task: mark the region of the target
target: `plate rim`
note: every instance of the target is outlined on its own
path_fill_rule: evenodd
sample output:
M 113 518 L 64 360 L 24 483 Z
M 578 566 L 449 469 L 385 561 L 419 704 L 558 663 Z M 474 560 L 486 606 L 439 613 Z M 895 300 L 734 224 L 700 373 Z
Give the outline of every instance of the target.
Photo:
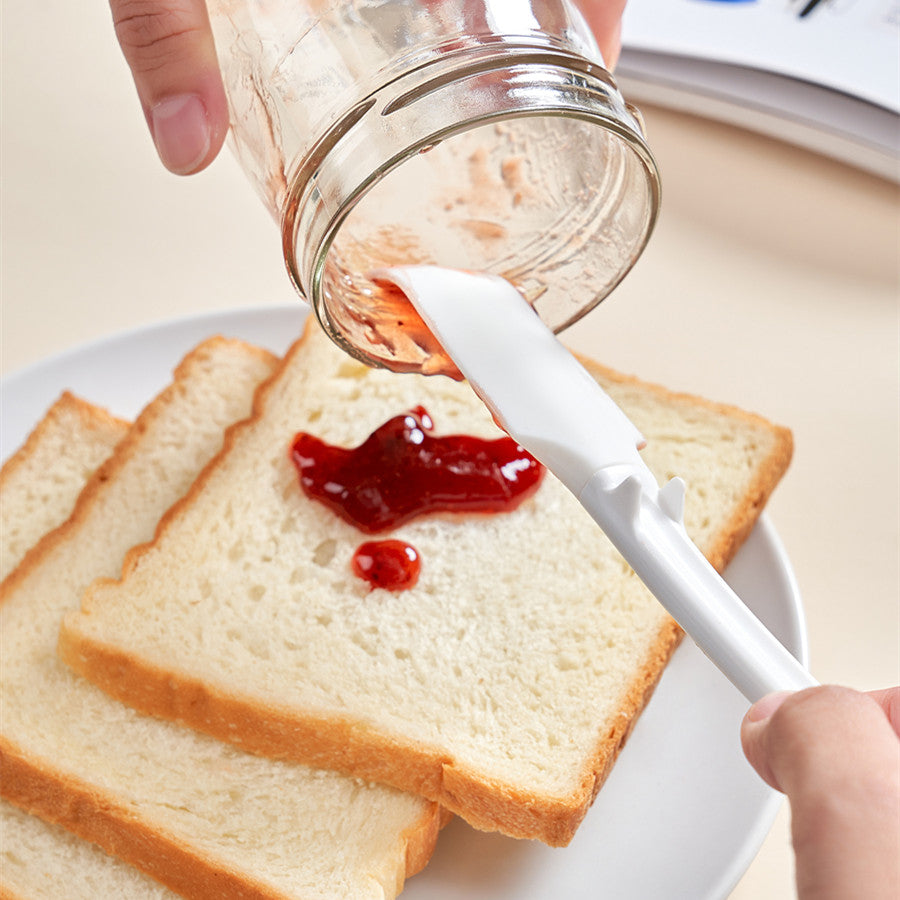
M 198 312 L 175 316 L 111 332 L 54 352 L 0 376 L 0 425 L 5 418 L 8 399 L 32 379 L 40 380 L 43 372 L 68 366 L 95 353 L 136 340 L 165 339 L 167 331 L 175 337 L 186 331 L 205 330 L 208 335 L 238 330 L 241 324 L 254 319 L 263 320 L 274 316 L 296 314 L 299 326 L 303 325 L 311 311 L 299 297 L 296 304 L 281 302 Z M 727 897 L 745 874 L 762 846 L 784 802 L 784 796 L 771 790 L 754 815 L 754 824 L 748 832 L 739 852 L 733 854 L 710 885 L 706 898 L 710 900 Z M 791 600 L 789 611 L 795 633 L 796 646 L 789 648 L 804 665 L 808 665 L 809 643 L 807 623 L 799 587 L 785 547 L 764 509 L 754 527 L 759 539 L 776 560 L 778 573 Z M 267 348 L 281 354 L 299 336 L 299 332 L 286 335 L 283 346 Z M 12 439 L 13 446 L 5 449 L 5 457 L 12 454 L 27 434 Z M 66 385 L 56 385 L 56 394 L 66 389 Z M 84 397 L 90 402 L 103 403 L 102 399 Z M 179 357 L 169 360 L 172 368 L 179 362 Z M 45 410 L 31 410 L 39 418 Z M 139 409 L 149 398 L 138 400 Z M 240 338 L 240 333 L 230 335 Z

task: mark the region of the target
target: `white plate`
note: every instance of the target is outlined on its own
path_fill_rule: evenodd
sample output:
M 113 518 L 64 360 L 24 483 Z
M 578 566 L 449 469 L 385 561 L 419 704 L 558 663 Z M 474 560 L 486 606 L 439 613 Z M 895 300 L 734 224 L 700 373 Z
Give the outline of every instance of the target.
M 777 812 L 781 798 L 763 785 L 744 760 L 739 743 L 739 724 L 747 705 L 743 698 L 687 638 L 677 651 L 611 775 L 569 848 L 559 849 L 474 831 L 457 819 L 446 828 L 428 868 L 409 882 L 403 896 L 409 900 L 545 900 L 549 898 L 621 900 L 715 900 L 727 896 L 755 855 Z M 64 388 L 124 416 L 131 417 L 165 384 L 181 356 L 197 342 L 215 333 L 240 337 L 281 353 L 298 334 L 306 312 L 299 304 L 199 316 L 130 332 L 80 347 L 10 375 L 0 383 L 0 458 L 6 459 Z M 771 525 L 763 518 L 728 570 L 728 582 L 788 648 L 805 663 L 807 659 L 805 625 L 799 595 L 787 557 Z

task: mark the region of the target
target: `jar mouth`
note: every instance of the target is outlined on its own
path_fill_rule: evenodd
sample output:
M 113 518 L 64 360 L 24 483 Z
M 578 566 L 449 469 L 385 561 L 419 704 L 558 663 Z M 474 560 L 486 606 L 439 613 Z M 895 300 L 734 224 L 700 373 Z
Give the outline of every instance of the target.
M 659 174 L 639 125 L 606 70 L 564 50 L 506 44 L 501 56 L 495 48 L 479 48 L 437 58 L 389 83 L 350 110 L 292 170 L 282 221 L 283 252 L 290 276 L 328 334 L 348 352 L 367 363 L 399 370 L 421 370 L 424 348 L 379 317 L 378 292 L 366 273 L 380 266 L 424 263 L 491 272 L 515 282 L 550 328 L 560 332 L 594 308 L 629 271 L 647 243 L 656 220 L 660 197 Z

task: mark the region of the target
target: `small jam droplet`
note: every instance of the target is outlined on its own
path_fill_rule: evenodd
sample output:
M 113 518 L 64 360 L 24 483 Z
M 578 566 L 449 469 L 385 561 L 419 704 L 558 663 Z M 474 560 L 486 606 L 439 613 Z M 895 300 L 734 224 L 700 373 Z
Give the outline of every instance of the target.
M 358 448 L 348 449 L 330 445 L 307 433 L 296 434 L 290 453 L 299 473 L 301 486 L 306 495 L 323 503 L 348 522 L 369 534 L 387 531 L 428 512 L 497 513 L 511 511 L 537 490 L 545 469 L 510 437 L 486 440 L 467 435 L 432 436 L 432 421 L 422 406 L 391 419 L 377 429 Z
M 418 579 L 421 567 L 421 561 L 416 549 L 404 541 L 391 539 L 387 540 L 366 542 L 358 547 L 351 560 L 351 566 L 355 575 L 369 582 L 372 588 L 381 588 L 391 591 L 405 590 L 413 587 Z

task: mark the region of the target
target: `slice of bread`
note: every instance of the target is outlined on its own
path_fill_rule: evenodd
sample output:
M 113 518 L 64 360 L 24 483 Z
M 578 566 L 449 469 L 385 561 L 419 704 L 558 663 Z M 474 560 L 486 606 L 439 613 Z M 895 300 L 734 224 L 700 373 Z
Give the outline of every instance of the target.
M 0 586 L 0 705 L 0 792 L 19 807 L 61 825 L 128 861 L 177 892 L 192 898 L 383 898 L 397 895 L 406 876 L 425 865 L 436 838 L 440 815 L 436 805 L 397 791 L 299 765 L 264 760 L 178 726 L 145 717 L 114 701 L 60 664 L 55 652 L 60 620 L 94 576 L 119 572 L 127 548 L 151 538 L 161 513 L 185 491 L 202 467 L 222 445 L 224 427 L 250 413 L 254 388 L 273 371 L 273 357 L 239 342 L 213 339 L 192 352 L 177 369 L 173 384 L 152 402 L 81 494 L 71 517 L 37 546 Z
M 2 863 L 0 867 L 0 899 L 5 900 L 114 900 L 176 900 L 177 895 L 142 873 L 92 844 L 78 838 L 59 826 L 50 824 L 37 817 L 24 812 L 3 800 L 0 804 L 0 829 L 2 848 Z
M 72 511 L 75 502 L 88 477 L 109 455 L 128 430 L 128 423 L 66 392 L 49 408 L 20 449 L 3 464 L 0 476 L 0 580 L 4 579 L 19 564 L 26 553 L 42 536 L 62 523 Z
M 65 392 L 42 418 L 18 452 L 8 459 L 0 472 L 0 572 L 5 579 L 40 538 L 66 520 L 89 476 L 110 454 L 129 429 L 127 423 Z M 5 800 L 0 802 L 0 896 L 7 900 L 94 900 L 98 898 L 128 898 L 132 900 L 174 900 L 175 894 L 94 845 L 81 840 L 60 827 L 19 810 Z
M 106 690 L 145 712 L 184 722 L 256 753 L 309 762 L 397 786 L 436 800 L 477 827 L 562 845 L 570 840 L 616 757 L 682 634 L 570 494 L 549 474 L 536 494 L 511 513 L 491 516 L 432 515 L 412 521 L 390 535 L 414 545 L 423 563 L 416 587 L 401 592 L 373 591 L 350 571 L 350 557 L 366 535 L 302 493 L 288 453 L 295 431 L 308 430 L 330 443 L 354 447 L 389 418 L 424 404 L 438 432 L 498 436 L 489 414 L 465 384 L 365 369 L 311 328 L 258 399 L 255 416 L 230 434 L 226 450 L 166 519 L 154 543 L 129 555 L 121 581 L 95 584 L 86 594 L 82 610 L 67 616 L 59 645 L 66 661 Z M 644 458 L 661 480 L 677 473 L 687 481 L 687 528 L 716 567 L 723 568 L 751 528 L 791 456 L 791 434 L 755 416 L 625 378 L 595 366 L 591 371 L 649 439 Z

